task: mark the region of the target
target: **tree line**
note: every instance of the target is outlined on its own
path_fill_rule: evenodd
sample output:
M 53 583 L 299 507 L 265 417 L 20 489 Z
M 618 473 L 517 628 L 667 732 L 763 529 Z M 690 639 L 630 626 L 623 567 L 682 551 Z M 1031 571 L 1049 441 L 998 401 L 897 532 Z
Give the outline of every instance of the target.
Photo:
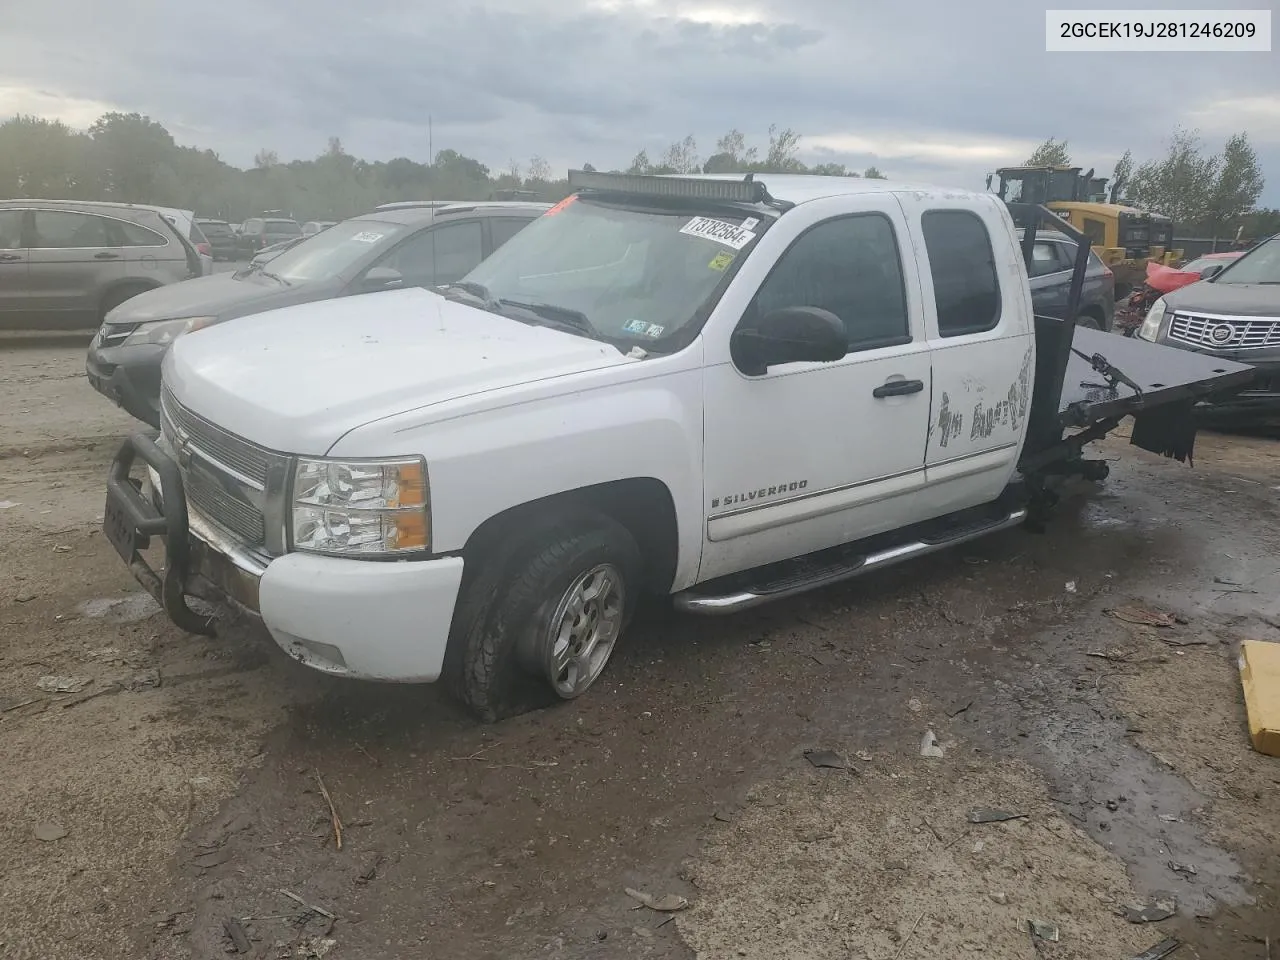
M 1177 128 L 1167 141 L 1165 153 L 1136 164 L 1131 151 L 1127 149 L 1113 168 L 1108 191 L 1114 200 L 1171 217 L 1179 236 L 1232 237 L 1243 228 L 1244 238 L 1259 238 L 1280 232 L 1280 210 L 1256 207 L 1266 183 L 1255 152 L 1244 131 L 1228 137 L 1220 153 L 1210 153 L 1197 131 Z M 1038 146 L 1025 163 L 1029 166 L 1073 166 L 1068 140 L 1051 137 Z
M 224 161 L 215 151 L 179 145 L 162 123 L 137 113 L 110 112 L 81 132 L 59 122 L 22 114 L 0 124 L 0 198 L 99 199 L 194 209 L 201 216 L 240 221 L 266 210 L 285 210 L 299 219 L 346 219 L 386 202 L 423 199 L 486 200 L 504 191 L 523 190 L 550 202 L 568 195 L 567 180 L 553 175 L 549 163 L 539 155 L 497 171 L 452 149 L 439 150 L 428 163 L 401 156 L 387 161 L 368 161 L 348 154 L 338 137 L 330 138 L 326 150 L 314 159 L 282 161 L 273 149 L 260 149 L 251 166 L 244 170 Z M 731 130 L 716 142 L 716 149 L 703 163 L 692 135 L 671 145 L 654 163 L 642 149 L 627 169 L 641 173 L 737 172 L 806 172 L 852 176 L 883 177 L 873 166 L 860 173 L 834 163 L 807 167 L 796 155 L 800 137 L 794 130 L 770 128 L 767 146 L 755 147 L 741 131 Z

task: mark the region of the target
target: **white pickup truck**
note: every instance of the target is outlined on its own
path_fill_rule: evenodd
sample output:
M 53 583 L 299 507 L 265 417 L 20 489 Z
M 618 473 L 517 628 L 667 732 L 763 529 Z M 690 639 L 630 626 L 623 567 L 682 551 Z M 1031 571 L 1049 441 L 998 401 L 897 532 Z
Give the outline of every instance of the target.
M 280 646 L 303 663 L 331 674 L 387 681 L 447 681 L 478 716 L 493 720 L 538 701 L 578 697 L 600 677 L 643 592 L 668 594 L 688 613 L 731 613 L 1014 525 L 1045 501 L 1048 473 L 1102 474 L 1080 448 L 1137 411 L 1136 443 L 1182 459 L 1191 452 L 1193 398 L 1247 383 L 1250 368 L 1034 317 L 1025 266 L 1035 229 L 1020 240 L 1008 208 L 992 195 L 860 179 L 798 176 L 675 178 L 573 172 L 573 193 L 456 284 L 285 308 L 178 339 L 164 364 L 162 432 L 128 437 L 112 465 L 103 527 L 121 555 L 180 627 L 208 635 L 215 619 L 192 609 L 187 598 L 232 604 L 260 618 Z M 144 554 L 154 537 L 165 544 L 164 568 Z

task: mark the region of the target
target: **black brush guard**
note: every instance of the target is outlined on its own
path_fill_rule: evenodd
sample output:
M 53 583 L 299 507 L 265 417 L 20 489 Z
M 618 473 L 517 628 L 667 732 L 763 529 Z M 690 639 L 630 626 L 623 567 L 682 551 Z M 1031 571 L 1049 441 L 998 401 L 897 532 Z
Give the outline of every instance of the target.
M 1081 459 L 1084 444 L 1102 438 L 1129 414 L 1136 419 L 1130 443 L 1183 462 L 1192 458 L 1196 431 L 1194 404 L 1209 397 L 1236 392 L 1253 382 L 1257 372 L 1247 365 L 1077 326 L 1076 322 L 1090 256 L 1090 239 L 1047 208 L 1032 204 L 1008 203 L 1014 222 L 1024 230 L 1020 248 L 1029 274 L 1037 233 L 1042 226 L 1070 237 L 1078 245 L 1065 318 L 1035 315 L 1036 373 L 1020 470 L 1034 484 L 1048 474 L 1075 474 L 1098 480 L 1106 476 L 1106 463 Z
M 158 447 L 150 434 L 136 433 L 125 440 L 112 462 L 109 473 L 103 523 L 104 532 L 136 578 L 161 605 L 175 624 L 188 632 L 209 636 L 214 634 L 212 619 L 191 610 L 186 599 L 185 583 L 191 562 L 191 546 L 185 494 L 179 464 Z M 139 482 L 128 475 L 137 458 L 155 470 L 160 480 L 160 508 L 144 496 Z M 148 548 L 152 537 L 164 538 L 165 566 L 159 574 L 150 567 L 139 552 Z

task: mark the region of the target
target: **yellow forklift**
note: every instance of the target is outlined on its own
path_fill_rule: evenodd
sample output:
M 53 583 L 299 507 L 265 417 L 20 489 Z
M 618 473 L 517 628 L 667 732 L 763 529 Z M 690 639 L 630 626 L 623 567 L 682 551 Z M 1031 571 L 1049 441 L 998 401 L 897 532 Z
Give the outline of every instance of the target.
M 1094 178 L 1094 169 L 1082 174 L 1080 167 L 1052 166 L 1002 167 L 987 177 L 987 188 L 991 190 L 993 178 L 999 177 L 998 196 L 1007 203 L 1043 204 L 1088 237 L 1094 252 L 1115 274 L 1116 298 L 1121 299 L 1144 282 L 1148 261 L 1169 265 L 1182 260 L 1182 251 L 1171 249 L 1173 224 L 1170 218 L 1117 203 L 1114 189 L 1109 197 L 1106 188 L 1108 178 Z

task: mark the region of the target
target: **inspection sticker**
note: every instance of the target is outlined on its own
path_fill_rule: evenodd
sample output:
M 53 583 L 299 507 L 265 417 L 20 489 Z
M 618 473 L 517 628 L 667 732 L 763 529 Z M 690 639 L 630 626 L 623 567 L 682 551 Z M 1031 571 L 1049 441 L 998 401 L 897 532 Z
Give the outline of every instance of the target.
M 703 217 L 694 217 L 679 231 L 683 234 L 699 237 L 723 244 L 739 251 L 753 240 L 756 234 L 750 230 L 725 221 Z
M 363 231 L 353 236 L 352 240 L 363 243 L 373 243 L 383 238 L 384 234 L 371 231 Z
M 725 252 L 720 252 L 708 263 L 708 268 L 715 271 L 724 271 L 735 260 L 735 255 Z

